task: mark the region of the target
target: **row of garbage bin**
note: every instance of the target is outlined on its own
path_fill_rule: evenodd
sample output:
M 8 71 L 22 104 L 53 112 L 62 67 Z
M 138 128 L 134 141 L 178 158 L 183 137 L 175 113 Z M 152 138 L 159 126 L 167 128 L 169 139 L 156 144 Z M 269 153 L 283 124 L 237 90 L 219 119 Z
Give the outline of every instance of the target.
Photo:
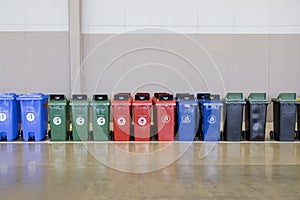
M 267 108 L 269 102 L 265 93 L 252 93 L 244 100 L 242 93 L 228 93 L 224 102 L 224 127 L 223 132 L 220 131 L 221 111 L 223 104 L 219 95 L 214 95 L 207 93 L 200 93 L 196 95 L 187 93 L 180 93 L 174 96 L 168 93 L 155 93 L 153 98 L 149 93 L 138 93 L 133 97 L 128 93 L 119 93 L 114 95 L 111 102 L 107 95 L 94 95 L 92 102 L 88 100 L 87 95 L 73 95 L 70 101 L 63 95 L 56 94 L 48 95 L 38 93 L 18 95 L 12 94 L 0 94 L 0 140 L 14 141 L 21 134 L 24 141 L 34 140 L 41 141 L 46 137 L 48 128 L 48 110 L 49 113 L 51 141 L 65 141 L 69 139 L 70 122 L 72 127 L 71 137 L 75 141 L 90 141 L 89 120 L 91 107 L 92 124 L 93 130 L 92 139 L 96 141 L 105 141 L 109 140 L 122 141 L 147 141 L 154 139 L 161 141 L 193 141 L 196 137 L 204 141 L 239 141 L 243 140 L 256 141 L 265 141 Z M 281 93 L 276 99 L 272 99 L 273 105 L 274 129 L 270 134 L 270 138 L 281 141 L 292 141 L 298 136 L 295 131 L 296 115 L 298 102 L 295 93 Z M 110 132 L 110 112 L 112 112 L 114 131 Z M 242 130 L 243 116 L 245 114 L 245 131 Z M 300 109 L 298 105 L 298 116 L 300 116 Z M 298 130 L 300 130 L 300 122 L 298 122 Z

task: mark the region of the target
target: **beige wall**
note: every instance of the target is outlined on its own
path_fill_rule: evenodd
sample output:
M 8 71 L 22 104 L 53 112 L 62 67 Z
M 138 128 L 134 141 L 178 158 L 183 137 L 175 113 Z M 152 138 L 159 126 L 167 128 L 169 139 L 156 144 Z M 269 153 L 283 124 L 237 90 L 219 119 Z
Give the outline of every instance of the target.
M 69 45 L 68 32 L 0 32 L 0 71 L 1 69 L 0 78 L 0 92 L 14 92 L 18 93 L 37 92 L 53 93 L 56 92 L 69 94 Z
M 83 66 L 84 80 L 86 80 L 83 87 L 87 93 L 92 94 L 95 90 L 98 92 L 112 92 L 114 87 L 119 91 L 124 89 L 133 90 L 139 85 L 148 82 L 154 82 L 161 83 L 161 90 L 163 85 L 167 86 L 170 90 L 175 92 L 188 91 L 205 91 L 209 90 L 216 93 L 221 93 L 224 98 L 223 86 L 226 91 L 243 91 L 246 97 L 251 92 L 261 91 L 269 93 L 269 97 L 275 97 L 280 92 L 296 92 L 300 95 L 300 81 L 299 77 L 300 71 L 300 35 L 261 35 L 257 34 L 247 35 L 220 34 L 204 35 L 188 35 L 204 48 L 199 48 L 193 41 L 180 35 L 157 34 L 139 35 L 135 34 L 121 35 L 114 38 L 110 38 L 111 35 L 103 35 L 83 34 L 83 57 L 87 59 Z M 185 76 L 191 84 L 192 88 L 176 73 L 173 69 Z M 104 70 L 105 72 L 97 86 L 97 81 Z M 130 70 L 140 65 L 146 65 L 132 71 Z M 219 76 L 213 63 L 215 63 L 220 72 Z M 111 60 L 116 59 L 112 64 L 107 67 Z M 127 71 L 131 71 L 128 75 L 122 76 Z M 152 89 L 159 89 L 160 87 L 156 85 Z M 183 58 L 187 58 L 191 63 L 186 62 Z M 224 80 L 224 85 L 222 85 L 220 77 Z M 173 51 L 178 53 L 178 55 L 172 55 Z M 203 78 L 197 71 L 202 72 Z M 166 65 L 170 68 L 168 69 L 162 65 Z M 134 49 L 139 49 L 135 51 L 130 51 Z M 122 77 L 122 81 L 117 82 Z M 123 55 L 125 52 L 130 53 Z M 211 55 L 212 62 L 209 58 Z M 190 64 L 193 63 L 195 68 Z
M 140 86 L 140 90 L 150 90 L 151 92 L 168 89 L 174 92 L 188 91 L 192 92 L 205 91 L 220 93 L 223 97 L 227 91 L 243 91 L 246 97 L 252 91 L 263 91 L 268 93 L 270 97 L 275 97 L 280 92 L 285 92 L 289 91 L 296 92 L 300 95 L 300 81 L 299 77 L 300 71 L 300 35 L 215 35 L 187 35 L 204 47 L 200 48 L 191 40 L 179 35 L 157 34 L 134 34 L 122 35 L 106 41 L 99 46 L 91 54 L 90 51 L 100 43 L 113 35 L 101 35 L 83 34 L 83 57 L 85 61 L 82 69 L 83 75 L 82 92 L 91 95 L 95 92 L 103 92 L 110 93 L 125 90 L 134 91 Z M 59 92 L 70 94 L 69 49 L 68 32 L 1 32 L 0 37 L 0 61 L 1 71 L 0 75 L 1 85 L 0 92 L 7 92 L 14 91 L 19 93 L 41 91 L 48 93 Z M 109 67 L 106 66 L 115 59 Z M 208 55 L 212 58 L 213 62 L 209 59 Z M 225 81 L 223 86 L 221 78 Z M 150 84 L 142 87 L 144 83 Z M 101 72 L 105 72 L 101 78 Z M 133 70 L 136 66 L 140 66 Z

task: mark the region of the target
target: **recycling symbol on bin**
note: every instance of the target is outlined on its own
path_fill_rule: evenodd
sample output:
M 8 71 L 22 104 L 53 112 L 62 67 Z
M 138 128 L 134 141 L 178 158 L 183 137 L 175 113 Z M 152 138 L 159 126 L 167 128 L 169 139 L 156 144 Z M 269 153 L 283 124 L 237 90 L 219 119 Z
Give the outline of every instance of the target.
M 62 119 L 59 117 L 54 117 L 53 120 L 53 124 L 58 126 L 59 125 L 62 123 Z
M 103 126 L 104 125 L 106 121 L 104 117 L 100 117 L 97 119 L 97 123 L 99 126 Z
M 164 123 L 165 124 L 170 122 L 170 116 L 166 114 L 167 115 L 163 115 L 162 119 L 162 123 Z
M 0 121 L 2 122 L 6 121 L 7 117 L 5 113 L 0 113 Z
M 192 119 L 190 115 L 186 114 L 185 114 L 182 119 L 182 122 L 185 123 L 190 123 Z
M 147 123 L 147 119 L 144 117 L 140 117 L 138 120 L 138 124 L 141 126 L 145 126 Z
M 214 124 L 216 121 L 216 116 L 212 115 L 211 114 L 208 118 L 208 123 L 210 124 Z
M 118 125 L 122 126 L 126 124 L 126 119 L 123 117 L 119 117 L 117 120 Z
M 82 117 L 77 117 L 76 122 L 76 124 L 80 126 L 84 124 L 85 122 L 84 118 Z
M 28 113 L 26 116 L 27 121 L 31 122 L 35 120 L 35 115 L 32 113 Z

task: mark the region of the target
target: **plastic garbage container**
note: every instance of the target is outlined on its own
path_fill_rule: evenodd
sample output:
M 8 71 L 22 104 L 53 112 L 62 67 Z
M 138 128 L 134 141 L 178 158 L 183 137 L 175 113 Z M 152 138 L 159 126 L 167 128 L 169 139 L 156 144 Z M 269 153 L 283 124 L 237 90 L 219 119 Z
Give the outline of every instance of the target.
M 110 137 L 110 100 L 108 99 L 108 95 L 96 94 L 93 96 L 93 100 L 91 103 L 92 109 L 93 129 L 93 137 L 94 141 L 108 141 Z
M 198 128 L 197 135 L 201 141 L 202 139 L 203 141 L 202 135 L 203 137 L 203 113 L 202 104 L 205 100 L 205 99 L 211 95 L 210 93 L 197 93 L 197 98 L 199 106 L 198 121 L 199 125 L 198 123 Z
M 19 103 L 16 98 L 18 96 L 14 93 L 10 93 L 8 94 L 0 94 L 0 140 L 12 141 L 18 138 L 19 137 L 20 129 L 20 108 Z
M 128 141 L 130 140 L 131 132 L 131 116 L 132 98 L 130 93 L 117 93 L 119 94 L 115 94 L 111 104 L 112 106 L 113 123 L 114 129 L 114 140 L 117 141 Z
M 72 95 L 72 100 L 71 98 L 70 104 L 72 116 L 72 131 L 73 141 L 88 141 L 89 139 L 89 101 L 87 97 L 87 95 L 81 94 L 74 94 L 76 95 Z
M 269 103 L 269 102 L 266 97 L 266 93 L 252 93 L 246 98 L 245 115 L 245 131 L 246 139 L 250 141 L 264 141 L 265 139 L 266 120 L 267 112 L 267 107 Z
M 223 104 L 220 100 L 220 96 L 218 95 L 209 95 L 211 96 L 206 96 L 204 100 L 201 104 L 202 114 L 201 112 L 202 118 L 202 137 L 203 141 L 219 141 L 220 139 L 220 127 L 221 109 L 223 105 Z
M 175 118 L 175 114 L 176 102 L 174 99 L 173 95 L 166 93 L 156 93 L 154 96 L 153 100 L 154 106 L 155 107 L 154 112 L 155 116 L 154 117 L 154 121 L 156 128 L 158 137 L 158 141 L 173 141 L 174 139 Z
M 224 140 L 227 141 L 241 141 L 242 137 L 241 138 L 243 131 L 242 132 L 243 114 L 244 106 L 246 103 L 243 97 L 243 93 L 228 93 L 225 99 L 224 118 L 225 116 L 224 125 Z
M 300 140 L 300 98 L 297 98 L 298 103 L 297 106 L 297 139 Z
M 64 141 L 68 140 L 69 125 L 68 112 L 68 101 L 64 94 L 50 94 L 49 107 L 50 124 L 51 138 L 52 141 Z
M 21 115 L 22 126 L 23 134 L 23 140 L 26 141 L 33 140 L 37 141 L 41 141 L 46 137 L 48 125 L 48 95 L 45 95 L 41 93 L 29 93 L 27 94 L 19 95 L 16 99 L 20 101 Z
M 177 133 L 178 137 L 178 141 L 194 141 L 195 137 L 198 127 L 197 117 L 198 113 L 198 103 L 193 94 L 181 93 L 183 94 L 177 94 L 176 97 L 177 110 L 178 118 L 177 116 L 178 123 L 177 121 L 178 127 Z
M 148 141 L 150 140 L 151 132 L 151 118 L 152 100 L 149 93 L 136 93 L 135 98 L 132 103 L 134 116 L 134 140 L 137 141 Z
M 274 131 L 270 131 L 270 138 L 273 139 L 280 141 L 294 141 L 295 137 L 295 132 L 296 114 L 297 108 L 296 106 L 297 102 L 296 93 L 281 93 L 277 98 L 273 98 L 272 100 L 273 104 L 273 125 Z

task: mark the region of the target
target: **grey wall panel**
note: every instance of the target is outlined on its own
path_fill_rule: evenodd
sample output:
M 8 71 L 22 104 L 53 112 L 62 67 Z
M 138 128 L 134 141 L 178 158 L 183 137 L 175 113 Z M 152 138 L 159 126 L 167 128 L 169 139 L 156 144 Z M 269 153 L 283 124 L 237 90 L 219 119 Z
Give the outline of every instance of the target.
M 26 60 L 25 55 L 25 42 L 24 35 L 19 33 L 0 33 L 0 71 L 1 69 L 0 76 L 0 92 L 15 92 L 19 93 L 26 90 L 26 86 L 28 81 L 26 75 L 26 69 L 25 64 Z
M 2 32 L 0 35 L 0 64 L 1 68 L 0 81 L 1 83 L 0 92 L 9 92 L 13 91 L 18 93 L 33 92 L 39 92 L 52 93 L 57 92 L 69 94 L 69 49 L 68 32 L 17 32 L 19 33 Z
M 280 92 L 298 92 L 298 95 L 300 95 L 300 39 L 300 35 L 271 35 L 270 46 L 270 90 L 269 92 L 271 96 L 276 96 Z
M 176 92 L 185 90 L 190 91 L 189 87 L 182 82 L 175 72 L 179 72 L 188 79 L 197 91 L 204 91 L 208 90 L 225 95 L 225 92 L 232 91 L 243 91 L 246 97 L 251 92 L 267 92 L 270 97 L 275 97 L 280 91 L 294 91 L 300 93 L 298 74 L 300 69 L 299 46 L 300 35 L 267 35 L 263 34 L 245 35 L 220 34 L 196 35 L 187 35 L 199 43 L 194 45 L 192 41 L 179 35 L 161 34 L 150 34 L 146 35 L 134 34 L 121 35 L 107 41 L 100 45 L 86 61 L 84 73 L 86 87 L 88 94 L 91 90 L 95 90 L 95 82 L 110 62 L 112 62 L 109 68 L 105 70 L 105 75 L 98 92 L 105 91 L 110 93 L 116 81 L 125 73 L 134 71 L 136 66 L 142 66 L 143 70 L 138 74 L 127 75 L 128 81 L 122 84 L 123 88 L 133 89 L 135 85 L 139 84 L 139 79 L 143 77 L 149 82 L 154 82 L 162 76 L 170 82 L 162 82 Z M 84 58 L 95 47 L 100 43 L 110 37 L 110 35 L 103 35 L 83 34 L 84 53 Z M 172 73 L 166 74 L 160 73 L 159 68 L 168 68 L 175 71 L 173 75 Z M 219 85 L 223 81 L 225 85 Z
M 299 79 L 300 69 L 300 35 L 235 35 L 229 34 L 187 35 L 199 43 L 194 45 L 193 41 L 178 35 L 162 34 L 149 34 L 103 35 L 83 34 L 83 57 L 85 61 L 83 65 L 83 91 L 91 95 L 96 92 L 105 92 L 110 94 L 114 91 L 133 90 L 144 83 L 160 83 L 152 86 L 147 85 L 140 89 L 152 91 L 161 90 L 167 87 L 171 91 L 177 92 L 186 91 L 204 91 L 209 90 L 223 95 L 228 91 L 243 91 L 246 97 L 250 92 L 263 91 L 268 93 L 270 97 L 275 97 L 279 92 L 288 91 L 296 92 L 300 95 Z M 1 71 L 0 75 L 1 87 L 1 92 L 15 91 L 19 93 L 36 91 L 51 92 L 63 92 L 69 94 L 69 65 L 68 32 L 1 32 L 0 37 L 0 61 Z M 225 93 L 220 83 L 220 75 L 224 82 Z M 187 80 L 191 83 L 193 89 L 183 81 Z M 217 67 L 221 75 L 216 73 L 214 63 Z M 207 79 L 210 81 L 207 88 Z

